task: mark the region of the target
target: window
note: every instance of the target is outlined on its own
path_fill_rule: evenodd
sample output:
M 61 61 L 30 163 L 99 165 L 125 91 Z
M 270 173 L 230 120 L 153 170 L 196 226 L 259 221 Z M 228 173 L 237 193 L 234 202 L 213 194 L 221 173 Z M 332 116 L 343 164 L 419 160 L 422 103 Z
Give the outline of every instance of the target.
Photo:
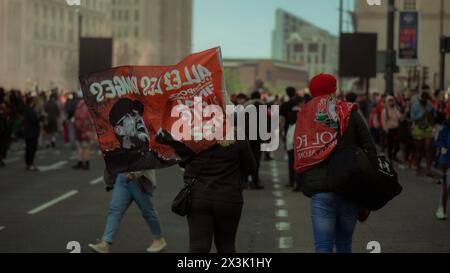
M 302 43 L 298 43 L 294 45 L 294 51 L 298 53 L 300 53 L 304 51 L 304 45 Z
M 69 29 L 68 32 L 68 36 L 67 34 L 68 40 L 68 42 L 71 43 L 74 41 L 74 33 L 73 29 Z
M 309 44 L 308 47 L 308 52 L 313 53 L 319 52 L 318 51 L 318 44 L 316 43 L 311 43 L 313 44 Z
M 326 44 L 323 44 L 322 47 L 322 63 L 325 63 L 326 61 L 326 56 L 327 58 L 326 51 L 327 49 Z
M 36 39 L 39 39 L 40 35 L 39 34 L 39 25 L 35 24 L 37 25 L 34 25 L 34 35 Z
M 404 0 L 403 7 L 404 10 L 409 11 L 415 11 L 417 7 L 416 6 L 416 0 Z
M 273 80 L 272 75 L 272 71 L 271 70 L 267 70 L 266 75 L 266 81 L 271 82 Z

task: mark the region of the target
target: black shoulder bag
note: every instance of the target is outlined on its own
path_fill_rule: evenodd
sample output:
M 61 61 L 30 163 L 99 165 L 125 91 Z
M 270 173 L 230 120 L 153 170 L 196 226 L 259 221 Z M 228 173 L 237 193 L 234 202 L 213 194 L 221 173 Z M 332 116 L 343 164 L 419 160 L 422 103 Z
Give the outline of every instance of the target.
M 388 202 L 401 193 L 402 188 L 398 181 L 398 177 L 391 163 L 383 156 L 375 154 L 369 154 L 356 145 L 342 145 L 342 137 L 338 128 L 338 144 L 335 150 L 330 157 L 328 167 L 328 182 L 331 189 L 338 194 L 360 207 L 373 211 L 378 210 L 385 206 Z
M 191 194 L 192 187 L 195 183 L 199 182 L 199 178 L 197 177 L 200 177 L 203 171 L 206 164 L 204 164 L 196 178 L 193 178 L 188 181 L 184 181 L 185 185 L 173 200 L 171 208 L 172 212 L 180 216 L 187 216 L 190 212 L 192 203 L 192 199 Z M 208 158 L 208 162 L 212 156 L 213 152 Z
M 189 214 L 191 207 L 192 202 L 191 195 L 191 189 L 193 184 L 197 182 L 195 178 L 188 182 L 185 181 L 185 185 L 181 191 L 177 194 L 172 203 L 172 204 L 171 208 L 174 213 L 180 216 L 186 216 Z

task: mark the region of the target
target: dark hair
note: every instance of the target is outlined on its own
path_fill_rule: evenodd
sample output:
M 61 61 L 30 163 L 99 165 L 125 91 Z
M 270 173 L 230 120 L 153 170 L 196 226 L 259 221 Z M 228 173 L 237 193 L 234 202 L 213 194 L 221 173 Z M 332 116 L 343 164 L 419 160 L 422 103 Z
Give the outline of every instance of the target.
M 345 96 L 345 100 L 348 102 L 353 103 L 355 103 L 357 99 L 357 95 L 355 93 L 351 92 L 349 93 Z
M 115 103 L 110 111 L 109 116 L 109 120 L 112 126 L 118 125 L 117 124 L 117 123 L 125 114 L 130 113 L 134 110 L 138 111 L 140 115 L 142 115 L 144 111 L 144 106 L 140 101 L 136 100 L 132 100 L 125 98 L 126 99 L 121 99 L 119 100 Z
M 0 89 L 0 102 L 3 101 L 6 94 L 5 95 L 5 91 L 1 86 Z
M 36 97 L 32 96 L 27 96 L 25 100 L 25 102 L 27 106 L 31 106 L 32 103 L 36 101 Z
M 431 100 L 431 97 L 429 93 L 427 92 L 422 92 L 421 97 L 422 100 L 425 101 Z
M 303 98 L 305 102 L 306 103 L 307 103 L 312 100 L 312 96 L 308 94 L 305 94 Z
M 252 92 L 251 97 L 251 99 L 261 99 L 261 93 L 257 91 L 253 91 L 255 92 Z
M 247 95 L 243 94 L 244 93 L 239 93 L 236 97 L 236 99 L 242 99 L 247 100 L 248 99 Z
M 296 106 L 303 102 L 304 100 L 305 99 L 299 96 L 295 96 L 294 99 L 294 105 Z
M 286 88 L 286 93 L 289 98 L 293 98 L 296 94 L 297 92 L 296 88 L 295 88 L 291 86 Z

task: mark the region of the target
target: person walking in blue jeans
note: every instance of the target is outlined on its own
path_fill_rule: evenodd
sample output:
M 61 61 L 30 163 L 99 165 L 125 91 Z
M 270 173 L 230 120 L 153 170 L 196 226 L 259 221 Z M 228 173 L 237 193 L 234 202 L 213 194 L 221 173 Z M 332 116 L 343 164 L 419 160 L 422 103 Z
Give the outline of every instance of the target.
M 162 235 L 160 221 L 158 213 L 153 204 L 153 192 L 156 186 L 154 170 L 150 171 L 135 172 L 126 174 L 119 174 L 115 179 L 105 172 L 105 182 L 107 185 L 107 190 L 113 189 L 112 199 L 109 206 L 106 223 L 102 240 L 96 244 L 89 244 L 89 248 L 93 251 L 99 253 L 111 253 L 114 238 L 118 231 L 122 219 L 125 213 L 133 201 L 138 205 L 143 217 L 147 223 L 154 239 L 152 244 L 147 250 L 147 252 L 154 253 L 161 252 L 167 245 Z
M 311 201 L 311 211 L 315 245 L 316 252 L 321 253 L 332 253 L 335 245 L 337 253 L 352 253 L 352 239 L 359 212 L 358 208 L 354 204 L 331 192 L 322 192 L 313 195 Z
M 358 220 L 365 221 L 368 216 L 368 212 L 335 193 L 328 182 L 327 170 L 328 166 L 328 159 L 338 144 L 343 146 L 348 145 L 355 145 L 372 154 L 376 154 L 376 147 L 366 124 L 356 105 L 336 99 L 336 80 L 334 76 L 327 74 L 320 74 L 312 79 L 310 83 L 310 89 L 313 99 L 300 110 L 297 121 L 294 147 L 295 155 L 295 170 L 300 174 L 300 189 L 306 196 L 311 198 L 311 214 L 315 246 L 315 252 L 320 253 L 332 253 L 335 248 L 337 253 L 351 253 L 353 233 Z

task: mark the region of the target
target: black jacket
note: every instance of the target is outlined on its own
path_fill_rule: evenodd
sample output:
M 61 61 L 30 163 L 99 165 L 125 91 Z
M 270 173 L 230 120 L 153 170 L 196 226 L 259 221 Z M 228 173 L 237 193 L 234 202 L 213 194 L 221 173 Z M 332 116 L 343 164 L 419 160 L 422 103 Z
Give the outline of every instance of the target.
M 243 198 L 242 194 L 244 186 L 244 177 L 248 175 L 256 169 L 256 162 L 251 151 L 248 141 L 237 141 L 236 143 L 227 147 L 222 147 L 217 145 L 194 156 L 185 162 L 185 169 L 184 178 L 188 183 L 194 178 L 199 180 L 193 184 L 192 191 L 192 199 L 205 199 L 215 201 L 219 201 L 237 203 L 243 203 Z
M 340 145 L 355 145 L 365 150 L 370 154 L 375 154 L 377 153 L 375 144 L 372 138 L 369 130 L 364 120 L 358 110 L 354 110 L 351 114 L 348 127 L 342 137 Z M 300 186 L 302 191 L 306 196 L 311 197 L 313 194 L 323 192 L 330 192 L 332 191 L 328 184 L 327 179 L 328 159 L 312 169 L 307 171 L 300 176 Z
M 38 138 L 40 133 L 40 118 L 38 114 L 34 108 L 27 106 L 25 106 L 23 112 L 24 118 L 23 122 L 24 130 L 24 135 L 26 139 L 34 138 Z

